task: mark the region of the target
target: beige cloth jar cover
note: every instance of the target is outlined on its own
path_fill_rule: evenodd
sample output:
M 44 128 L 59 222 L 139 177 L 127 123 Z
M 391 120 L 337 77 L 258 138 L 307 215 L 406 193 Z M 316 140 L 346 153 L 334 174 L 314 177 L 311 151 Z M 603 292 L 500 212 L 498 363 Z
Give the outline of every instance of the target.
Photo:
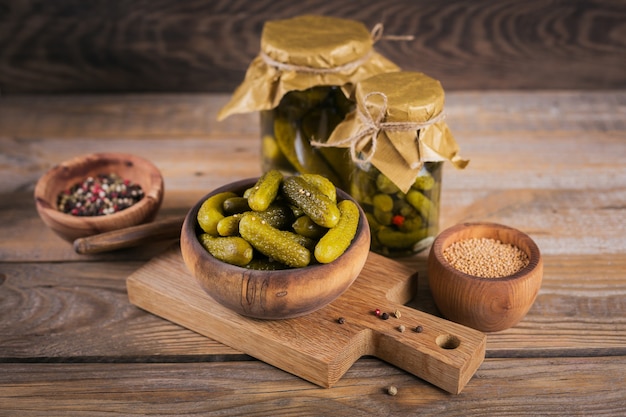
M 357 163 L 372 164 L 406 193 L 417 177 L 424 161 L 449 161 L 457 168 L 465 168 L 469 161 L 458 156 L 459 148 L 444 119 L 444 91 L 439 81 L 418 72 L 394 72 L 373 76 L 358 83 L 355 90 L 356 110 L 348 115 L 333 131 L 327 142 L 316 144 L 321 146 L 351 147 L 353 160 Z
M 316 86 L 341 86 L 346 97 L 350 96 L 356 82 L 382 72 L 399 71 L 397 66 L 374 50 L 375 38 L 362 23 L 351 20 L 325 16 L 306 15 L 288 19 L 265 22 L 261 37 L 261 49 L 259 55 L 251 62 L 242 85 L 238 86 L 230 100 L 219 112 L 217 120 L 221 120 L 233 114 L 274 109 L 288 91 L 303 90 Z

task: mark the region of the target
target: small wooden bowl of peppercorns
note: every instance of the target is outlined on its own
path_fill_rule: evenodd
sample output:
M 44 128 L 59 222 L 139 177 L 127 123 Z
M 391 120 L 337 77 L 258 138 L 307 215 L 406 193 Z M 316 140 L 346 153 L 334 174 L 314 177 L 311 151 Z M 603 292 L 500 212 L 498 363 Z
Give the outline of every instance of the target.
M 502 331 L 514 326 L 524 318 L 534 302 L 541 286 L 543 271 L 542 257 L 536 244 L 528 235 L 516 229 L 500 224 L 481 222 L 458 224 L 444 231 L 436 237 L 429 254 L 428 263 L 428 276 L 430 289 L 437 307 L 443 316 L 452 321 L 486 332 Z
M 35 187 L 34 196 L 37 210 L 41 218 L 57 235 L 70 242 L 80 238 L 146 223 L 154 219 L 162 203 L 164 187 L 162 175 L 156 166 L 146 159 L 134 155 L 121 153 L 95 153 L 77 157 L 54 166 L 40 178 Z

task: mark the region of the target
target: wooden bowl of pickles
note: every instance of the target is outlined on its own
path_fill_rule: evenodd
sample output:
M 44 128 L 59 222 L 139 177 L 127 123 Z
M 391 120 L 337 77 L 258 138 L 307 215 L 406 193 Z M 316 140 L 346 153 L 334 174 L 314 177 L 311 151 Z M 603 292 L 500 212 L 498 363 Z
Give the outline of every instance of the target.
M 46 172 L 38 181 L 35 187 L 34 196 L 36 208 L 43 222 L 62 238 L 71 242 L 80 238 L 146 223 L 154 219 L 162 203 L 164 188 L 163 178 L 158 168 L 148 160 L 131 154 L 107 152 L 90 154 L 79 156 L 56 165 Z
M 369 227 L 362 209 L 348 194 L 337 188 L 324 177 L 312 174 L 285 176 L 277 171 L 272 170 L 259 177 L 239 181 L 217 188 L 199 200 L 188 213 L 182 226 L 180 244 L 184 263 L 206 293 L 222 305 L 244 316 L 260 319 L 287 319 L 309 314 L 329 304 L 347 290 L 361 272 L 369 253 L 370 241 Z

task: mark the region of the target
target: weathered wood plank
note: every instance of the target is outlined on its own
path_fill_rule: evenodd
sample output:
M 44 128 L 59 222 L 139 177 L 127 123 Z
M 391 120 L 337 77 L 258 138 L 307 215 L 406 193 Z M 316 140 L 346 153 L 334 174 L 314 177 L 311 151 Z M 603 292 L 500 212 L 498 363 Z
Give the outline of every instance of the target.
M 391 2 L 354 1 L 337 4 L 319 0 L 303 2 L 279 1 L 187 1 L 183 4 L 166 0 L 149 2 L 117 1 L 114 8 L 106 1 L 61 0 L 53 2 L 6 0 L 0 5 L 0 90 L 3 94 L 79 92 L 230 92 L 239 84 L 250 61 L 258 52 L 261 29 L 265 21 L 311 13 L 356 19 L 370 27 L 384 22 L 387 34 L 415 35 L 415 40 L 408 42 L 378 42 L 377 49 L 405 69 L 422 71 L 440 79 L 447 89 L 620 88 L 626 87 L 624 33 L 626 22 L 626 5 L 619 0 L 553 1 L 549 3 L 539 0 L 474 1 L 470 4 L 457 0 L 433 2 L 425 0 L 402 0 Z
M 486 220 L 504 223 L 528 232 L 546 254 L 607 253 L 620 254 L 626 250 L 624 212 L 626 208 L 626 142 L 624 138 L 626 114 L 626 93 L 614 95 L 617 107 L 610 101 L 602 107 L 599 100 L 570 100 L 577 105 L 560 105 L 559 110 L 567 120 L 592 111 L 594 103 L 605 117 L 595 119 L 600 124 L 579 130 L 541 126 L 540 109 L 520 113 L 515 110 L 533 107 L 533 101 L 528 95 L 511 95 L 505 100 L 496 93 L 483 96 L 486 104 L 491 96 L 496 105 L 475 110 L 478 119 L 485 122 L 482 131 L 471 131 L 464 122 L 476 123 L 475 119 L 458 118 L 455 131 L 463 153 L 472 160 L 466 170 L 460 171 L 447 166 L 444 171 L 441 228 L 467 220 Z M 7 239 L 0 241 L 2 259 L 24 260 L 25 254 L 40 260 L 68 259 L 67 246 L 59 245 L 60 240 L 45 228 L 36 215 L 31 193 L 38 178 L 54 164 L 79 154 L 113 149 L 143 155 L 160 167 L 165 178 L 165 199 L 161 216 L 184 215 L 190 206 L 208 191 L 226 182 L 259 175 L 260 165 L 249 161 L 259 161 L 259 140 L 255 133 L 245 133 L 229 136 L 218 131 L 195 137 L 174 135 L 162 138 L 125 136 L 126 131 L 139 128 L 132 122 L 129 127 L 113 128 L 120 136 L 100 138 L 97 125 L 86 125 L 84 135 L 60 137 L 68 133 L 51 127 L 51 136 L 27 139 L 12 135 L 23 126 L 37 123 L 20 123 L 19 116 L 14 123 L 7 119 L 0 126 L 0 146 L 3 162 L 0 166 L 0 207 Z M 498 131 L 499 127 L 490 127 L 499 115 L 519 128 L 510 132 Z M 40 129 L 54 119 L 44 117 Z M 502 110 L 506 101 L 511 105 L 509 113 Z M 29 114 L 25 105 L 18 114 Z M 451 111 L 458 112 L 460 108 L 453 104 Z M 465 98 L 465 93 L 452 95 Z M 524 123 L 528 130 L 520 128 Z
M 83 360 L 87 358 L 106 361 L 143 360 L 165 356 L 178 356 L 193 360 L 208 357 L 222 357 L 240 353 L 142 311 L 130 304 L 126 293 L 125 278 L 141 266 L 141 262 L 93 262 L 85 263 L 0 263 L 0 326 L 3 330 L 0 357 L 3 361 L 31 358 L 38 360 Z M 535 304 L 522 322 L 512 329 L 487 335 L 487 357 L 549 357 L 613 355 L 626 355 L 626 259 L 622 256 L 600 255 L 580 256 L 546 256 L 543 284 Z M 406 262 L 419 272 L 418 291 L 410 306 L 431 314 L 439 314 L 429 293 L 425 259 L 417 258 Z
M 144 361 L 150 357 L 187 356 L 196 360 L 219 360 L 227 356 L 242 357 L 246 355 L 144 312 L 128 302 L 125 278 L 141 266 L 143 262 L 86 263 L 53 264 L 41 263 L 19 264 L 0 263 L 0 323 L 1 333 L 0 362 L 5 361 L 33 359 L 37 361 L 136 361 Z
M 624 254 L 626 250 L 624 215 L 626 204 L 626 187 L 583 190 L 533 190 L 523 189 L 501 190 L 462 190 L 446 188 L 443 193 L 440 225 L 441 229 L 466 221 L 489 221 L 505 224 L 523 230 L 535 240 L 544 255 L 574 256 L 579 255 L 609 255 L 617 257 Z M 0 242 L 0 259 L 6 262 L 125 259 L 148 259 L 164 249 L 165 242 L 134 249 L 93 255 L 79 255 L 74 252 L 72 246 L 49 230 L 38 216 L 30 193 L 9 193 L 3 195 L 0 204 L 0 215 L 3 219 L 3 238 Z M 195 191 L 167 193 L 161 216 L 183 216 L 194 203 L 210 190 L 218 186 L 219 179 L 205 180 L 206 188 Z
M 127 94 L 121 95 L 97 94 L 93 95 L 56 95 L 8 96 L 0 99 L 0 137 L 34 141 L 44 138 L 74 138 L 89 137 L 105 139 L 136 138 L 164 139 L 173 138 L 183 139 L 209 136 L 235 138 L 257 136 L 259 132 L 258 113 L 236 115 L 219 122 L 215 119 L 218 112 L 228 101 L 230 94 Z M 479 91 L 448 91 L 446 95 L 446 119 L 453 131 L 465 134 L 469 132 L 479 133 L 560 132 L 564 134 L 581 130 L 609 133 L 626 129 L 626 94 L 623 89 L 614 91 Z M 465 140 L 461 136 L 459 140 L 462 146 Z
M 461 395 L 451 395 L 393 367 L 381 367 L 376 359 L 360 359 L 332 389 L 324 389 L 260 362 L 171 364 L 0 364 L 0 414 L 25 416 L 114 415 L 212 415 L 247 416 L 286 415 L 319 416 L 445 415 L 452 416 L 583 415 L 606 416 L 620 415 L 626 407 L 622 388 L 626 383 L 624 371 L 625 357 L 603 357 L 598 358 L 528 359 L 487 359 Z M 386 389 L 392 385 L 398 388 L 397 396 L 388 395 Z

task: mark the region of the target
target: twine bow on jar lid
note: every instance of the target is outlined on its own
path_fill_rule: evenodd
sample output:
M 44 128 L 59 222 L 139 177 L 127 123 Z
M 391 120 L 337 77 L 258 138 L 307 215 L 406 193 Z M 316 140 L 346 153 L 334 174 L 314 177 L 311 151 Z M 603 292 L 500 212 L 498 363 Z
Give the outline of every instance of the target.
M 410 38 L 382 35 L 382 25 L 378 25 L 370 32 L 362 23 L 352 20 L 325 16 L 305 15 L 288 19 L 265 22 L 261 37 L 261 49 L 248 68 L 244 81 L 235 91 L 231 99 L 218 114 L 219 121 L 233 114 L 273 109 L 278 105 L 285 94 L 291 91 L 303 91 L 316 86 L 341 86 L 347 98 L 352 92 L 353 86 L 359 81 L 379 73 L 400 71 L 397 66 L 374 50 L 374 45 L 379 39 L 405 40 Z
M 395 72 L 373 76 L 357 84 L 355 92 L 357 109 L 338 125 L 326 142 L 313 144 L 322 147 L 350 147 L 352 161 L 358 164 L 372 164 L 384 174 L 405 193 L 417 177 L 424 162 L 441 161 L 449 161 L 457 168 L 463 169 L 469 162 L 458 155 L 459 148 L 444 120 L 445 116 L 443 111 L 444 97 L 443 89 L 438 81 L 421 73 L 409 72 Z

